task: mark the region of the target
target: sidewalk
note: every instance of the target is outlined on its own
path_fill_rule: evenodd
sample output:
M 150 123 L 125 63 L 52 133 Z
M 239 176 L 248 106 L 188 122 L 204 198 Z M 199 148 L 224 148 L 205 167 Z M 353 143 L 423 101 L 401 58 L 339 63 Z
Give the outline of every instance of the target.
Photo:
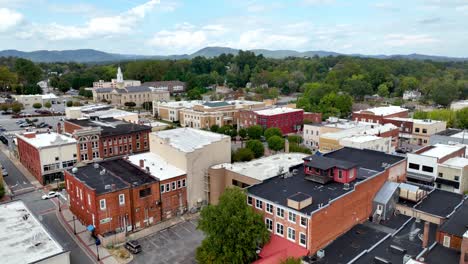
M 10 160 L 16 167 L 27 179 L 36 189 L 42 189 L 43 187 L 39 182 L 21 163 L 14 155 L 10 155 L 10 151 L 6 148 L 3 146 L 1 146 L 0 149 Z

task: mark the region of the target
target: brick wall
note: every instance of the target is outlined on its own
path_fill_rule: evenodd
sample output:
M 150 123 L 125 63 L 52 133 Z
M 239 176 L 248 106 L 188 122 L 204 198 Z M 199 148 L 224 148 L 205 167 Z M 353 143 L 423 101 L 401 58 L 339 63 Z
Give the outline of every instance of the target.
M 380 115 L 374 115 L 373 113 L 369 112 L 365 112 L 361 113 L 353 112 L 352 116 L 352 120 L 364 121 L 377 123 L 384 124 L 385 118 L 397 117 L 406 118 L 408 117 L 408 111 L 405 111 L 401 112 L 384 116 Z
M 322 121 L 322 113 L 318 113 L 304 112 L 304 121 L 309 121 L 315 124 L 323 122 Z
M 64 123 L 64 127 L 63 125 L 64 132 L 71 134 L 73 134 L 74 131 L 78 129 L 81 129 L 82 127 L 78 125 L 72 123 L 65 120 Z
M 185 209 L 188 208 L 187 199 L 187 188 L 186 175 L 181 176 L 162 181 L 161 182 L 161 186 L 164 186 L 164 190 L 161 195 L 162 209 L 162 219 L 168 219 L 176 216 L 181 208 Z M 168 185 L 171 191 L 166 191 L 167 187 Z M 161 191 L 163 187 L 160 187 Z M 185 186 L 183 184 L 185 181 Z
M 37 180 L 42 184 L 43 184 L 42 170 L 39 152 L 36 148 L 20 138 L 21 137 L 17 137 L 17 144 L 19 156 L 20 161 Z
M 442 246 L 443 244 L 445 235 L 446 236 L 450 237 L 450 248 L 457 249 L 455 250 L 460 250 L 461 248 L 463 238 L 462 240 L 462 238 L 451 234 L 445 233 L 441 231 L 438 231 L 436 235 L 436 239 Z
M 301 127 L 303 123 L 303 117 L 304 111 L 294 111 L 296 112 L 291 112 L 274 115 L 257 115 L 257 124 L 265 128 L 277 127 L 277 128 L 281 129 L 282 133 L 285 134 L 291 133 L 295 133 L 296 131 L 295 127 Z

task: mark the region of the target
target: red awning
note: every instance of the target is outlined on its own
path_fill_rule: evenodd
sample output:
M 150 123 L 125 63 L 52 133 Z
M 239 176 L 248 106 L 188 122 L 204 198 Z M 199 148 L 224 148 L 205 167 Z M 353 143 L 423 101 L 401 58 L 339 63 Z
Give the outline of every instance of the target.
M 254 262 L 254 264 L 276 264 L 288 257 L 293 257 L 297 258 L 302 257 L 308 255 L 308 251 L 307 249 L 296 244 L 284 238 L 280 237 L 276 235 L 272 235 L 269 243 L 264 246 L 259 255 L 261 259 Z

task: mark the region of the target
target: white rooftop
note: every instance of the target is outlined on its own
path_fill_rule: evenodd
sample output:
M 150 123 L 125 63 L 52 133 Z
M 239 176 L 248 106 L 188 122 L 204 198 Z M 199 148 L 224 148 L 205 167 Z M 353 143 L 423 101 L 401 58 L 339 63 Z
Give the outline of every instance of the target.
M 232 105 L 235 105 L 236 108 L 241 108 L 247 105 L 248 106 L 256 105 L 259 104 L 263 104 L 263 102 L 256 101 L 242 100 L 230 100 L 226 102 Z
M 161 122 L 156 121 L 152 121 L 150 122 L 146 122 L 142 124 L 145 125 L 152 127 L 165 127 L 169 126 L 169 124 Z
M 55 99 L 59 98 L 54 94 L 52 93 L 50 93 L 42 95 L 42 98 L 45 99 Z
M 371 135 L 355 135 L 357 136 L 353 136 L 345 138 L 342 140 L 345 141 L 359 143 L 363 143 L 378 140 L 382 138 L 377 136 Z
M 0 258 L 3 263 L 16 264 L 31 263 L 63 252 L 63 248 L 56 242 L 27 208 L 22 201 L 14 201 L 0 205 Z
M 191 108 L 195 105 L 200 105 L 204 103 L 204 101 L 200 100 L 194 100 L 192 101 L 175 101 L 163 102 L 159 102 L 158 105 L 162 107 L 181 108 Z
M 408 110 L 404 108 L 402 108 L 399 106 L 395 106 L 389 105 L 391 106 L 387 106 L 371 108 L 355 112 L 358 113 L 367 112 L 371 112 L 375 115 L 381 116 L 385 116 L 393 114 L 403 112 Z
M 279 107 L 275 108 L 267 109 L 255 111 L 254 112 L 259 115 L 264 115 L 269 116 L 281 114 L 286 113 L 296 112 L 303 111 L 303 109 L 299 109 L 284 107 Z
M 107 110 L 102 110 L 93 112 L 89 114 L 84 114 L 84 116 L 88 115 L 89 116 L 97 116 L 101 118 L 114 118 L 125 117 L 131 115 L 139 115 L 136 113 L 130 112 L 118 109 L 109 109 Z
M 434 144 L 436 145 L 432 145 L 429 149 L 422 152 L 416 153 L 418 154 L 437 158 L 441 158 L 446 156 L 450 154 L 463 148 L 465 146 L 459 145 L 454 145 L 438 144 Z
M 412 122 L 418 124 L 429 124 L 445 122 L 443 121 L 428 119 L 418 119 L 408 118 L 394 117 L 392 118 L 387 118 L 390 120 L 401 121 L 408 122 Z
M 128 159 L 130 162 L 137 166 L 140 166 L 140 160 L 143 160 L 145 169 L 148 167 L 149 171 L 152 176 L 157 178 L 162 181 L 165 180 L 176 177 L 181 176 L 186 174 L 186 172 L 170 164 L 160 156 L 154 153 L 150 152 L 145 152 L 147 153 L 143 153 L 129 156 Z
M 468 139 L 468 131 L 462 131 L 460 132 L 450 136 L 451 137 L 455 138 L 459 138 L 463 139 L 464 138 Z
M 167 140 L 170 145 L 184 152 L 192 152 L 205 146 L 222 140 L 230 137 L 225 135 L 202 130 L 195 129 L 185 127 L 187 128 L 181 128 L 162 131 L 157 132 L 153 132 L 160 138 Z
M 74 138 L 53 132 L 41 133 L 32 132 L 28 132 L 21 135 L 22 134 L 17 134 L 17 137 L 19 137 L 31 145 L 37 148 L 53 146 L 57 146 L 65 144 L 76 144 L 77 141 Z M 28 138 L 27 135 L 32 135 L 30 134 L 34 134 L 35 136 L 31 138 Z
M 467 158 L 459 157 L 454 157 L 444 162 L 443 165 L 451 166 L 456 167 L 462 168 L 466 166 L 468 166 L 468 160 Z
M 335 132 L 331 132 L 323 134 L 322 137 L 331 139 L 335 139 L 337 140 L 354 136 L 363 135 L 377 135 L 380 133 L 384 133 L 398 128 L 395 125 L 391 124 L 380 125 L 378 124 L 372 124 L 373 128 L 371 126 L 367 125 L 359 126 Z
M 226 163 L 216 165 L 211 168 L 220 168 L 224 167 L 228 170 L 238 173 L 257 180 L 262 181 L 276 176 L 280 174 L 279 172 L 282 168 L 283 173 L 288 171 L 288 169 L 292 166 L 298 165 L 303 163 L 303 158 L 307 157 L 308 155 L 300 153 L 282 153 L 254 160 L 248 162 Z

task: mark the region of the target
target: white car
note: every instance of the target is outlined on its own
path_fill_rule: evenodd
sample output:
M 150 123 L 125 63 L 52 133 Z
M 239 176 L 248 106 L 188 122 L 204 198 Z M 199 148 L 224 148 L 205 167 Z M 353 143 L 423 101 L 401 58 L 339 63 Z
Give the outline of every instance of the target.
M 48 193 L 43 195 L 42 198 L 44 200 L 50 199 L 51 198 L 58 197 L 59 194 L 57 192 L 51 191 Z

